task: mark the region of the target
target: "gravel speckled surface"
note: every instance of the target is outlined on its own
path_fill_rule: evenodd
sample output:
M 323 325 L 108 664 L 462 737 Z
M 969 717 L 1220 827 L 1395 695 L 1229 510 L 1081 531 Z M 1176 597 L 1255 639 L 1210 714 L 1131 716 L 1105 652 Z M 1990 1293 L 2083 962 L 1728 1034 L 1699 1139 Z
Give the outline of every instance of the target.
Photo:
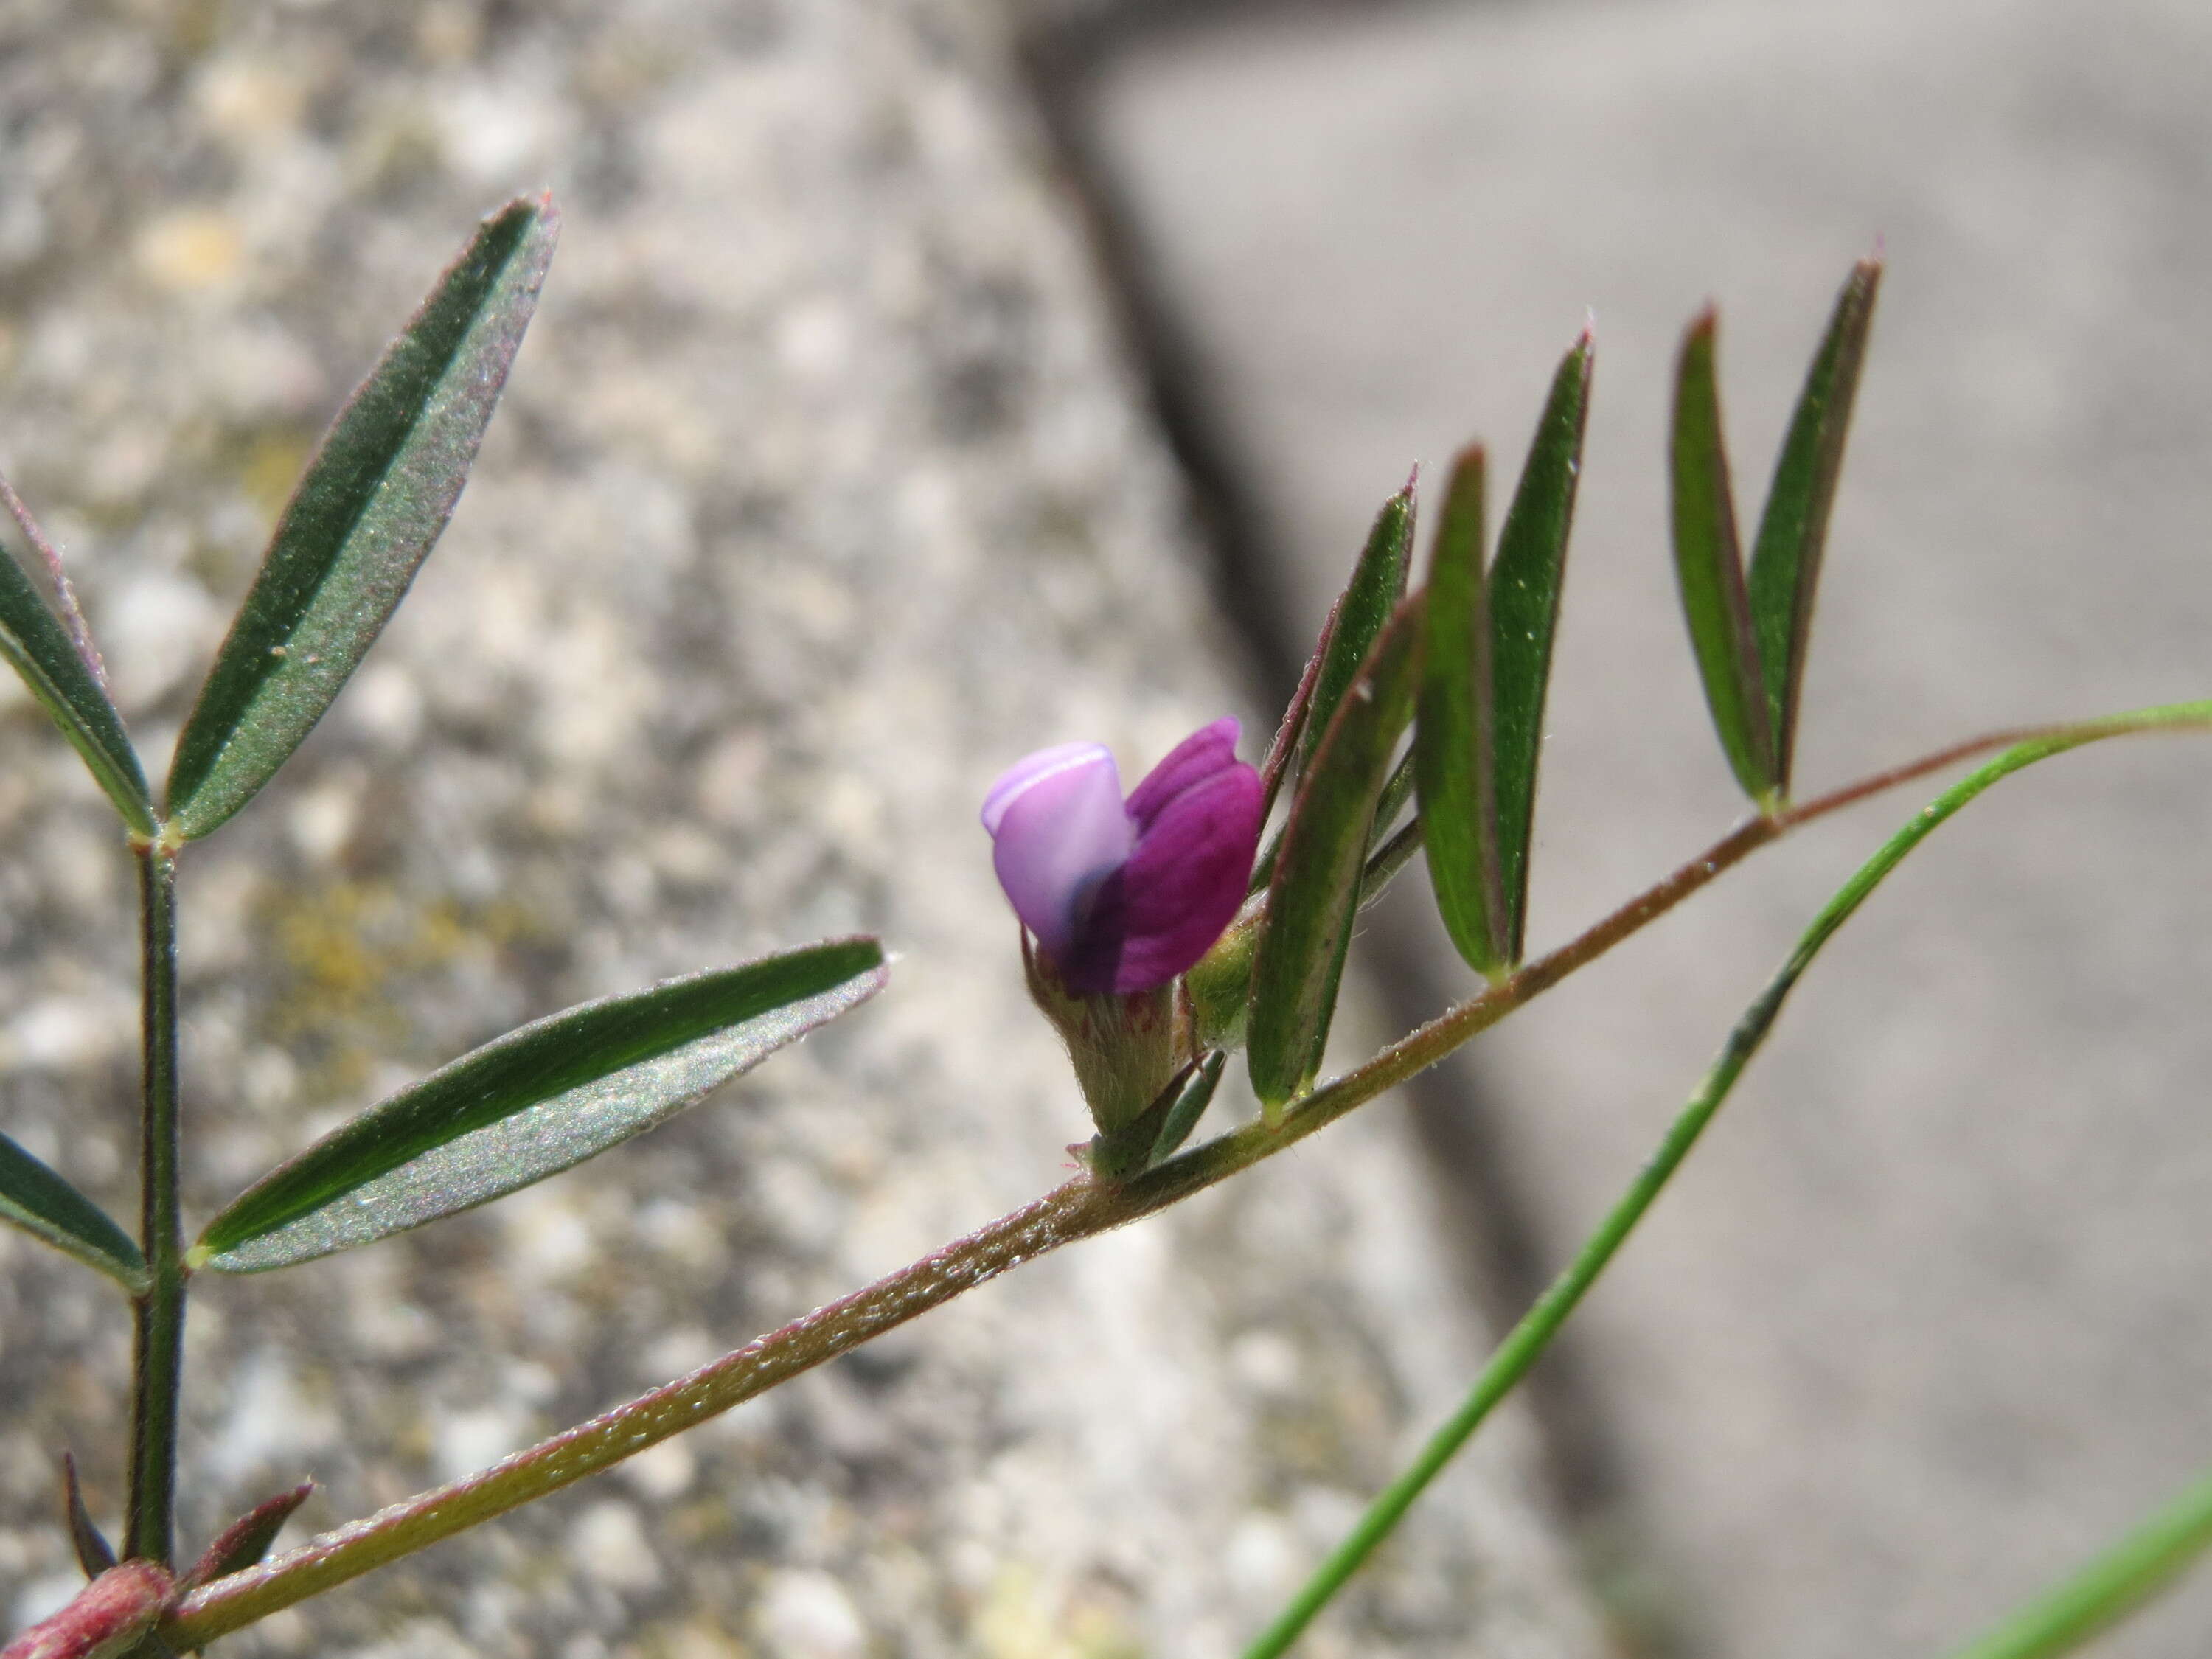
M 1182 505 L 988 7 L 972 3 L 262 6 L 24 1 L 0 29 L 0 459 L 65 547 L 141 746 L 165 754 L 288 485 L 332 408 L 483 210 L 550 180 L 568 222 L 544 305 L 453 526 L 382 646 L 276 786 L 182 866 L 192 1214 L 373 1097 L 527 1016 L 691 968 L 850 929 L 879 930 L 900 957 L 886 995 L 661 1132 L 494 1208 L 283 1275 L 205 1285 L 191 1316 L 183 1522 L 188 1547 L 276 1486 L 319 1478 L 302 1528 L 322 1527 L 483 1463 L 846 1290 L 1060 1180 L 1080 1113 L 1048 1032 L 1030 1009 L 974 806 L 1000 765 L 1042 742 L 1096 734 L 1135 767 L 1241 697 Z M 1225 1193 L 1041 1265 L 592 1484 L 246 1632 L 238 1653 L 408 1656 L 1209 1656 L 1233 1651 L 1469 1375 L 1481 1348 L 1412 1150 L 1389 1105 Z M 130 871 L 91 783 L 11 684 L 0 707 L 0 1127 L 129 1214 L 135 1054 Z M 1307 1652 L 1551 1657 L 1602 1650 L 1536 1496 L 1528 1429 L 1510 1415 Z M 116 1513 L 127 1321 L 78 1268 L 10 1234 L 0 1259 L 0 1625 L 35 1618 L 75 1583 L 53 1510 L 53 1452 L 76 1448 L 100 1516 Z

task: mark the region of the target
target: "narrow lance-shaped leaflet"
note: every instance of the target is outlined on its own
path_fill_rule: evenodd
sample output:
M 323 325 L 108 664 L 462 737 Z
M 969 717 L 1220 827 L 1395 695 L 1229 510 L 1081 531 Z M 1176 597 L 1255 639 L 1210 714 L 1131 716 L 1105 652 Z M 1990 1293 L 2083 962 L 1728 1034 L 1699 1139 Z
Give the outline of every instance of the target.
M 1750 618 L 1720 415 L 1715 361 L 1716 317 L 1710 307 L 1692 324 L 1686 335 L 1678 365 L 1671 447 L 1673 544 L 1679 589 L 1709 710 L 1731 769 L 1747 796 L 1764 807 L 1774 802 L 1777 781 L 1764 679 Z
M 1417 515 L 1418 471 L 1379 510 L 1334 611 L 1299 744 L 1300 770 L 1310 763 L 1342 700 L 1364 665 L 1406 592 Z
M 393 613 L 454 507 L 530 319 L 553 251 L 560 219 L 549 197 L 515 201 L 488 220 L 337 417 L 283 512 L 266 556 L 180 735 L 167 789 L 172 836 L 182 842 L 204 836 L 233 815 L 269 781 L 327 709 Z
M 1417 514 L 1418 469 L 1379 510 L 1345 586 L 1333 606 L 1285 721 L 1285 730 L 1295 729 L 1294 748 L 1288 752 L 1272 747 L 1265 769 L 1266 802 L 1271 806 L 1282 783 L 1304 776 L 1345 694 L 1365 665 L 1377 639 L 1406 593 Z M 1284 837 L 1279 830 L 1255 866 L 1247 890 L 1256 893 L 1271 884 Z
M 1492 638 L 1485 592 L 1484 534 L 1485 453 L 1479 445 L 1465 450 L 1455 462 L 1434 543 L 1424 607 L 1425 652 L 1413 747 L 1420 823 L 1436 902 L 1449 938 L 1463 959 L 1478 972 L 1494 978 L 1505 967 L 1492 751 Z
M 148 1284 L 148 1268 L 141 1250 L 123 1229 L 68 1181 L 4 1134 L 0 1134 L 0 1222 L 7 1222 L 106 1275 L 133 1295 L 143 1293 Z
M 155 830 L 152 798 L 141 766 L 117 711 L 85 659 L 12 555 L 0 546 L 0 653 L 16 671 L 33 696 L 80 756 L 129 829 L 149 836 Z
M 358 1116 L 249 1188 L 211 1221 L 189 1256 L 192 1264 L 228 1272 L 261 1272 L 363 1244 L 491 1200 L 568 1168 L 661 1122 L 783 1047 L 876 993 L 888 975 L 879 945 L 871 938 L 823 944 L 574 1007 L 512 1032 L 452 1063 Z
M 1251 1080 L 1269 1121 L 1276 1121 L 1285 1103 L 1312 1085 L 1321 1063 L 1350 937 L 1373 815 L 1398 740 L 1410 720 L 1420 684 L 1422 595 L 1403 602 L 1374 647 L 1364 672 L 1345 696 L 1297 791 L 1270 889 L 1267 921 L 1254 962 L 1248 1018 L 1248 1059 Z
M 1786 797 L 1790 783 L 1796 730 L 1814 601 L 1831 513 L 1882 268 L 1878 259 L 1861 260 L 1844 285 L 1805 381 L 1776 465 L 1747 574 L 1747 599 L 1763 675 L 1770 729 L 1774 736 L 1777 788 Z
M 1559 364 L 1500 536 L 1487 580 L 1493 695 L 1491 727 L 1494 773 L 1494 808 L 1505 963 L 1516 966 L 1523 956 L 1534 805 L 1546 700 L 1580 469 L 1593 366 L 1594 340 L 1588 328 Z

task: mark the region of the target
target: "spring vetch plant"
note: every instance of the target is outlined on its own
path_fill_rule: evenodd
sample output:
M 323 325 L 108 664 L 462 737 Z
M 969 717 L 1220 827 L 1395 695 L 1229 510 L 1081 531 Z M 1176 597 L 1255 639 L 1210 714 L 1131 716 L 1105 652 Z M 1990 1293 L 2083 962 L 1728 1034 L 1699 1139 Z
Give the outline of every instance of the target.
M 1113 755 L 1081 739 L 1017 761 L 981 805 L 1033 999 L 1065 1041 L 1094 1127 L 1077 1175 L 1014 1212 L 678 1379 L 478 1472 L 270 1556 L 307 1486 L 268 1496 L 195 1553 L 179 1551 L 174 1516 L 182 1334 L 195 1281 L 290 1268 L 494 1201 L 646 1131 L 873 995 L 889 971 L 874 939 L 824 940 L 541 1017 L 393 1093 L 252 1181 L 187 1237 L 177 1069 L 179 853 L 246 808 L 322 717 L 392 616 L 452 513 L 547 274 L 560 222 L 550 198 L 514 201 L 486 221 L 336 418 L 281 516 L 257 577 L 201 688 L 158 798 L 106 690 L 104 668 L 56 554 L 13 490 L 0 491 L 38 569 L 0 557 L 0 651 L 89 769 L 139 869 L 143 984 L 142 1206 L 135 1237 L 42 1161 L 0 1133 L 0 1218 L 111 1280 L 131 1309 L 135 1346 L 122 1535 L 110 1540 L 64 1456 L 57 1509 L 88 1583 L 76 1601 L 0 1650 L 0 1659 L 185 1652 L 631 1456 L 1048 1250 L 1139 1219 L 1279 1153 L 1440 1059 L 1791 830 L 1881 791 L 1990 756 L 1894 836 L 1829 903 L 1736 1029 L 1656 1154 L 1474 1383 L 1468 1400 L 1249 1652 L 1255 1659 L 1286 1651 L 1543 1352 L 1695 1147 L 1820 947 L 1922 840 L 2005 775 L 2070 749 L 2122 734 L 2212 727 L 2212 702 L 1980 738 L 1799 801 L 1795 745 L 1818 580 L 1881 270 L 1863 261 L 1845 282 L 1803 385 L 1745 559 L 1721 419 L 1714 313 L 1693 320 L 1678 360 L 1669 459 L 1674 564 L 1694 663 L 1723 753 L 1753 815 L 1618 910 L 1552 949 L 1529 955 L 1528 897 L 1542 723 L 1591 392 L 1595 343 L 1586 330 L 1561 358 L 1492 550 L 1486 451 L 1464 448 L 1447 471 L 1422 580 L 1414 580 L 1421 512 L 1417 477 L 1384 502 L 1272 741 L 1256 765 L 1239 758 L 1235 720 L 1202 726 L 1124 794 Z M 1358 914 L 1417 854 L 1429 869 L 1441 924 L 1479 985 L 1456 1006 L 1334 1079 L 1321 1072 Z M 1971 1650 L 1977 1659 L 2057 1653 L 2125 1612 L 2212 1540 L 2203 1487 Z M 1188 1146 L 1240 1048 L 1259 1115 Z

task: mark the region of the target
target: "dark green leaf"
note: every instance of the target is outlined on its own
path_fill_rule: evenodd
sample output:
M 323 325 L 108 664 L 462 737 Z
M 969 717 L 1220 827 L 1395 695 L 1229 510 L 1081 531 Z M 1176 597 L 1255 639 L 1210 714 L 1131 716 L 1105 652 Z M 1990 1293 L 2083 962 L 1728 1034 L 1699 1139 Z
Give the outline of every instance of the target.
M 1672 527 L 1678 583 L 1709 708 L 1731 768 L 1747 794 L 1764 806 L 1772 801 L 1777 786 L 1763 679 L 1750 621 L 1721 422 L 1715 362 L 1716 315 L 1709 307 L 1692 324 L 1685 338 L 1678 369 L 1671 448 L 1673 495 Z
M 283 513 L 260 571 L 219 653 L 179 739 L 167 793 L 174 832 L 187 841 L 209 833 L 257 793 L 321 717 L 396 609 L 453 511 L 534 307 L 557 235 L 558 216 L 549 198 L 518 200 L 489 219 L 337 416 Z
M 1587 329 L 1559 368 L 1501 534 L 1488 580 L 1492 648 L 1493 772 L 1504 966 L 1517 964 L 1523 952 L 1531 841 L 1546 696 L 1578 480 L 1593 363 L 1593 341 Z
M 1363 668 L 1376 641 L 1405 594 L 1416 517 L 1417 479 L 1411 478 L 1380 510 L 1334 612 L 1299 748 L 1299 770 L 1310 763 L 1346 691 Z
M 1422 603 L 1418 594 L 1400 605 L 1370 654 L 1367 666 L 1346 695 L 1298 786 L 1268 896 L 1268 917 L 1254 964 L 1248 1030 L 1249 1061 L 1254 1088 L 1271 1121 L 1285 1103 L 1310 1086 L 1321 1064 L 1349 939 L 1374 811 L 1398 741 L 1412 715 L 1420 682 Z
M 117 1558 L 111 1544 L 93 1520 L 85 1502 L 73 1455 L 65 1450 L 62 1455 L 66 1519 L 75 1556 L 88 1581 L 117 1565 Z
M 228 1272 L 258 1272 L 351 1248 L 489 1201 L 566 1169 L 659 1123 L 881 988 L 888 972 L 874 939 L 834 941 L 580 1006 L 523 1027 L 455 1061 L 362 1114 L 256 1184 L 214 1218 L 189 1259 Z
M 1182 1147 L 1201 1120 L 1216 1091 L 1228 1058 L 1225 1052 L 1217 1050 L 1206 1055 L 1187 1081 L 1161 1126 L 1147 1160 L 1147 1166 L 1162 1163 Z
M 257 1565 L 265 1557 L 286 1521 L 313 1493 L 314 1482 L 311 1480 L 261 1503 L 222 1533 L 178 1583 L 180 1595 Z
M 156 832 L 152 799 L 138 759 L 119 718 L 98 678 L 15 558 L 0 547 L 0 652 L 82 757 L 131 830 L 149 836 Z M 18 516 L 27 536 L 35 533 L 26 518 Z
M 0 1220 L 15 1225 L 107 1275 L 134 1295 L 146 1290 L 149 1272 L 139 1249 L 121 1228 L 63 1177 L 5 1135 L 0 1133 Z
M 1413 746 L 1422 830 L 1435 897 L 1448 933 L 1464 961 L 1486 976 L 1501 972 L 1504 962 L 1491 747 L 1492 642 L 1483 574 L 1485 453 L 1478 445 L 1457 458 L 1434 545 L 1426 592 L 1425 661 Z
M 1786 794 L 1790 783 L 1800 694 L 1822 553 L 1882 268 L 1877 260 L 1859 262 L 1838 297 L 1827 330 L 1808 374 L 1780 454 L 1760 523 L 1747 581 L 1748 603 L 1759 647 L 1770 726 L 1774 737 L 1777 785 Z

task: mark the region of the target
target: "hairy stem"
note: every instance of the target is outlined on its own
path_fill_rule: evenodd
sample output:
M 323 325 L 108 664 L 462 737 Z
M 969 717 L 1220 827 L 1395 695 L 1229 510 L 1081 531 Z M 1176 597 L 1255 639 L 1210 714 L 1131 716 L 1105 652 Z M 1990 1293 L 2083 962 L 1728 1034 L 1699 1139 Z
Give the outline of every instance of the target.
M 185 1597 L 162 1627 L 165 1639 L 179 1650 L 199 1645 L 596 1472 L 828 1360 L 1045 1252 L 1146 1217 L 1276 1154 L 1437 1061 L 1527 1001 L 1668 911 L 1750 853 L 1798 827 L 1879 793 L 1978 755 L 2027 740 L 2063 739 L 2063 746 L 2184 720 L 2179 711 L 2157 710 L 2095 722 L 1990 734 L 1887 770 L 1811 801 L 1751 820 L 1565 945 L 1532 962 L 1288 1107 L 1279 1124 L 1249 1123 L 1118 1187 L 1081 1176 L 996 1221 L 676 1381 L 459 1481 L 422 1493 Z M 2186 713 L 2198 725 L 2212 719 L 2212 705 L 2191 705 Z
M 179 1202 L 175 858 L 173 852 L 153 844 L 135 845 L 140 871 L 143 1034 L 142 1246 L 152 1279 L 147 1292 L 134 1299 L 134 1364 L 131 1443 L 130 1447 L 125 1557 L 170 1565 L 173 1546 L 174 1477 L 185 1286 Z

